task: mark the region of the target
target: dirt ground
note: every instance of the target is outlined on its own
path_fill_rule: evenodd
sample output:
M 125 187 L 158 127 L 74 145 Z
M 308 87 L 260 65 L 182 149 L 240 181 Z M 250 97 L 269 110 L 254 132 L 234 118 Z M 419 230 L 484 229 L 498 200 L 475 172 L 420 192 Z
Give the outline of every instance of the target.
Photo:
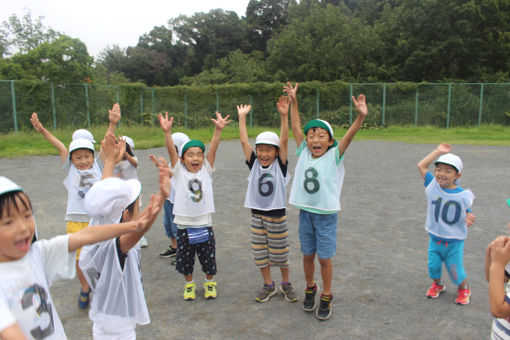
M 184 280 L 167 259 L 158 258 L 158 254 L 168 246 L 160 215 L 147 236 L 150 246 L 142 250 L 144 287 L 151 319 L 150 325 L 136 327 L 138 339 L 330 339 L 480 339 L 488 337 L 492 320 L 488 304 L 488 289 L 483 270 L 486 245 L 497 235 L 506 233 L 510 212 L 505 201 L 510 195 L 504 183 L 508 183 L 508 163 L 510 148 L 498 147 L 454 145 L 452 150 L 464 160 L 464 169 L 460 186 L 471 189 L 476 197 L 472 210 L 478 219 L 470 229 L 465 246 L 464 261 L 473 296 L 468 306 L 455 306 L 456 288 L 444 272 L 447 292 L 436 300 L 426 299 L 425 293 L 431 282 L 427 274 L 427 253 L 428 237 L 424 230 L 425 214 L 424 186 L 415 164 L 436 146 L 376 141 L 354 141 L 348 149 L 345 159 L 346 174 L 341 198 L 342 210 L 339 216 L 337 254 L 334 258 L 333 291 L 333 315 L 329 321 L 319 322 L 312 313 L 303 312 L 304 278 L 297 230 L 298 210 L 288 206 L 288 221 L 291 245 L 290 264 L 291 280 L 298 290 L 300 302 L 291 304 L 279 294 L 266 303 L 256 303 L 253 296 L 261 288 L 262 278 L 251 257 L 249 234 L 250 213 L 243 205 L 248 173 L 239 141 L 222 141 L 217 155 L 214 187 L 216 210 L 213 221 L 217 244 L 218 282 L 218 299 L 204 301 L 201 288 L 204 277 L 198 265 L 195 269 L 195 279 L 199 287 L 197 300 L 190 302 L 184 301 L 182 295 Z M 35 215 L 41 239 L 65 233 L 64 219 L 67 195 L 62 182 L 64 177 L 58 156 L 0 159 L 0 174 L 9 177 L 25 188 L 35 207 Z M 79 289 L 78 280 L 55 282 L 51 292 L 68 337 L 72 339 L 90 339 L 92 326 L 86 311 L 80 310 L 76 302 Z M 149 154 L 167 157 L 165 148 L 134 150 L 140 161 L 139 173 L 145 198 L 157 191 L 157 172 L 148 159 Z M 294 141 L 290 141 L 289 170 L 293 172 L 296 162 Z M 272 271 L 276 283 L 282 278 L 277 270 Z M 320 276 L 316 271 L 316 277 L 321 285 Z

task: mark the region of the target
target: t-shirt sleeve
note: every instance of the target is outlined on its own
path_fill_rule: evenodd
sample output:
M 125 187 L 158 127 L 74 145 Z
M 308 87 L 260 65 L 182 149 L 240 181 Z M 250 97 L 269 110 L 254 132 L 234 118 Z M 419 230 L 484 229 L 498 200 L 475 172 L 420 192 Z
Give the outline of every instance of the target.
M 296 156 L 300 156 L 304 149 L 305 150 L 307 147 L 306 140 L 303 140 L 301 144 L 299 146 L 296 151 Z
M 431 172 L 427 171 L 426 176 L 425 174 L 424 185 L 426 188 L 434 178 L 434 177 Z
M 257 157 L 256 156 L 255 152 L 252 151 L 249 162 L 247 159 L 245 162 L 246 164 L 249 168 L 251 170 Z
M 338 147 L 338 146 L 333 147 L 335 148 L 334 151 L 335 161 L 337 165 L 341 162 L 343 161 L 345 155 L 345 151 L 342 155 L 340 155 L 340 151 Z
M 70 234 L 65 235 L 60 235 L 48 240 L 41 240 L 37 241 L 33 244 L 40 253 L 44 261 L 44 270 L 48 285 L 59 279 L 72 279 L 75 275 L 75 265 L 76 251 L 69 252 L 68 243 Z
M 284 165 L 280 157 L 277 157 L 278 163 L 282 172 L 283 176 L 286 177 L 287 175 L 288 163 L 288 159 Z

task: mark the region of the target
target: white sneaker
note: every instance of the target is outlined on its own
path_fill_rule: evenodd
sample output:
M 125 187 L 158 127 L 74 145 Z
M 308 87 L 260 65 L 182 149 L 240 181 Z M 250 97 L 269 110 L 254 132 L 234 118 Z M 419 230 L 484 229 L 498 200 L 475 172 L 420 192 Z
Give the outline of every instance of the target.
M 148 245 L 148 241 L 146 237 L 144 236 L 143 235 L 140 241 L 140 245 L 142 249 L 143 248 L 148 247 L 149 243 Z

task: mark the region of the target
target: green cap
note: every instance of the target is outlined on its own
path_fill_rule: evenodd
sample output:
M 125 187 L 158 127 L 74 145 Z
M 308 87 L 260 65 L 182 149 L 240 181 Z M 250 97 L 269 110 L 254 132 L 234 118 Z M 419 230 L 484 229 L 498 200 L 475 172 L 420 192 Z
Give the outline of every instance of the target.
M 191 140 L 187 142 L 186 142 L 182 148 L 182 156 L 189 148 L 193 147 L 197 147 L 201 148 L 204 153 L 205 151 L 205 146 L 202 141 L 196 140 Z

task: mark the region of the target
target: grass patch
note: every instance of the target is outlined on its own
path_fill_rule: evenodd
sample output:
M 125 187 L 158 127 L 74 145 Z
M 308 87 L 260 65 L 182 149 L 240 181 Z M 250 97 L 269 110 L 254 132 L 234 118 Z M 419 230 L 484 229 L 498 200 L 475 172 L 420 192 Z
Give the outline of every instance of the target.
M 510 127 L 494 125 L 487 125 L 479 127 L 458 127 L 446 129 L 429 126 L 421 127 L 407 126 L 392 126 L 384 128 L 369 129 L 361 129 L 354 140 L 382 140 L 408 143 L 435 144 L 446 142 L 453 144 L 488 145 L 510 145 Z M 41 135 L 34 131 L 23 131 L 15 133 L 0 134 L 0 158 L 33 155 L 58 155 L 57 150 Z M 128 135 L 135 141 L 135 149 L 144 149 L 164 146 L 164 133 L 159 127 L 136 126 L 120 126 L 115 133 L 119 135 Z M 174 132 L 184 132 L 194 139 L 198 139 L 208 143 L 213 135 L 214 127 L 197 129 L 192 130 L 175 127 Z M 74 129 L 58 129 L 51 132 L 68 147 Z M 222 140 L 239 139 L 239 133 L 236 124 L 225 128 L 222 134 Z M 97 150 L 99 147 L 99 143 L 106 130 L 106 127 L 93 127 L 89 129 L 95 137 Z M 249 138 L 254 138 L 261 132 L 269 130 L 279 133 L 279 129 L 260 127 L 248 128 Z M 335 126 L 335 134 L 338 140 L 347 130 Z

